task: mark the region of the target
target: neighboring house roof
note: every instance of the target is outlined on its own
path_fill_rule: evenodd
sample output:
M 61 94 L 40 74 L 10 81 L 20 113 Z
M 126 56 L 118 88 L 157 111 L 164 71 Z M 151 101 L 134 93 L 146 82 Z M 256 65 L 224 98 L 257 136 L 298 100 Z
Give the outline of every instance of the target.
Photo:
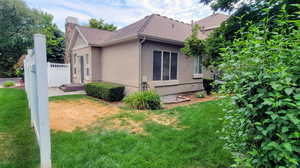
M 118 30 L 113 32 L 91 28 L 86 27 L 78 26 L 78 30 L 90 45 L 103 46 L 112 44 L 140 37 L 144 37 L 157 40 L 174 42 L 179 44 L 183 44 L 184 40 L 191 34 L 192 30 L 192 25 L 182 22 L 163 16 L 156 14 L 151 15 L 147 16 L 140 20 L 136 22 Z M 215 28 L 218 26 L 230 16 L 222 14 L 213 14 L 213 15 L 195 22 L 195 24 L 200 24 L 204 29 L 197 34 L 200 39 L 206 39 L 209 33 L 204 31 L 209 30 L 214 27 Z
M 205 31 L 206 30 L 210 30 L 218 27 L 226 20 L 231 16 L 219 13 L 217 13 L 212 15 L 211 15 L 203 19 L 196 21 L 195 24 L 199 24 L 201 27 L 201 29 Z

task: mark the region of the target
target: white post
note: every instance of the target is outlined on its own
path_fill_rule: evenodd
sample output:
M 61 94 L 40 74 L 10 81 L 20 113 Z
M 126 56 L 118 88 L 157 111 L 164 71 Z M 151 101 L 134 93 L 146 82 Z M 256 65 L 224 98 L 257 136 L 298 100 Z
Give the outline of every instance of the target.
M 48 102 L 48 89 L 47 68 L 46 45 L 46 40 L 44 35 L 39 34 L 35 34 L 34 37 L 34 52 L 35 58 L 34 56 L 36 68 L 35 66 L 36 73 L 37 95 L 38 95 L 37 99 L 38 123 L 39 127 L 38 127 L 40 146 L 40 152 L 41 168 L 51 168 L 51 154 L 50 131 L 49 125 Z
M 34 117 L 36 109 L 34 106 L 32 109 L 32 101 L 33 93 L 32 89 L 34 89 L 32 85 L 32 72 L 29 71 L 31 66 L 32 66 L 32 61 L 33 61 L 32 57 L 33 53 L 32 49 L 28 49 L 27 54 L 25 59 L 26 63 L 26 67 L 25 69 L 24 67 L 24 72 L 26 68 L 26 70 L 25 75 L 26 75 L 24 79 L 25 79 L 25 84 L 29 106 L 31 114 L 31 125 L 33 128 L 34 124 Z

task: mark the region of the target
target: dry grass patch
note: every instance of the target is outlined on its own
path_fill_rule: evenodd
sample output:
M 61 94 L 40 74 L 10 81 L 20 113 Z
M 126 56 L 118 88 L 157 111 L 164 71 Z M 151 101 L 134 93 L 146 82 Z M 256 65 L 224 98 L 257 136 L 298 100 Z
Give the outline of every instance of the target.
M 176 117 L 177 116 L 172 116 L 165 114 L 153 114 L 152 112 L 143 110 L 134 110 L 130 111 L 122 111 L 119 113 L 103 120 L 98 120 L 100 121 L 96 124 L 102 128 L 110 130 L 122 130 L 127 131 L 134 134 L 140 134 L 147 135 L 147 133 L 144 129 L 144 124 L 148 122 L 153 122 L 162 125 L 173 127 L 177 129 L 181 129 L 182 128 L 178 126 L 178 121 Z
M 52 130 L 58 131 L 73 132 L 76 128 L 86 130 L 91 127 L 100 127 L 104 129 L 113 130 L 118 130 L 127 131 L 131 133 L 138 134 L 146 134 L 143 125 L 147 122 L 154 122 L 162 125 L 171 126 L 177 128 L 177 118 L 174 116 L 170 116 L 166 114 L 154 114 L 150 111 L 138 110 L 122 110 L 114 105 L 108 104 L 104 104 L 98 101 L 93 100 L 88 98 L 80 98 L 82 99 L 59 100 L 49 102 L 49 106 L 51 127 Z
M 69 100 L 50 101 L 49 104 L 51 128 L 56 131 L 62 131 L 71 132 L 77 128 L 82 129 L 86 129 L 90 125 L 100 119 L 119 113 L 119 108 L 109 105 L 105 105 L 90 99 L 86 98 L 81 98 L 83 99 Z

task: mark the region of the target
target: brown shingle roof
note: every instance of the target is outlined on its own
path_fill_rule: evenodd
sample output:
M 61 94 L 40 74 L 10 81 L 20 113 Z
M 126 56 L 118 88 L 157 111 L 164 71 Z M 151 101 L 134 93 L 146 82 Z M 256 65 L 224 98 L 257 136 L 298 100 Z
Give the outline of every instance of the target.
M 196 21 L 195 24 L 199 24 L 201 26 L 202 30 L 212 29 L 217 27 L 219 26 L 226 20 L 231 16 L 219 13 L 217 13 L 212 15 L 211 15 L 203 19 Z
M 88 41 L 89 45 L 98 45 L 102 43 L 108 39 L 114 32 L 110 31 L 103 30 L 92 28 L 82 26 L 78 26 L 78 28 L 86 40 Z
M 111 43 L 111 44 L 117 41 L 131 37 L 138 36 L 145 36 L 176 41 L 183 42 L 191 33 L 192 28 L 191 24 L 184 23 L 167 17 L 156 14 L 151 15 L 147 16 L 140 20 L 123 28 L 113 32 L 85 27 L 80 26 L 78 27 L 80 31 L 87 40 L 89 44 L 102 46 L 100 45 Z M 215 14 L 208 17 L 194 23 L 199 24 L 205 29 L 209 30 L 210 28 L 214 28 L 218 26 L 230 16 L 221 14 Z M 198 36 L 201 40 L 207 38 L 208 33 L 204 31 L 205 32 L 199 32 Z

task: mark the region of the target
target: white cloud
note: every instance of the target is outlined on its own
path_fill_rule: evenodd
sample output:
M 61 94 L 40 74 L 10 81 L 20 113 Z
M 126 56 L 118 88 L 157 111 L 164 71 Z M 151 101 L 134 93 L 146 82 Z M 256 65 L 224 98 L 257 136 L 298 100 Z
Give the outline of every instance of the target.
M 210 7 L 200 4 L 198 0 L 46 0 L 41 2 L 41 0 L 26 0 L 30 6 L 41 9 L 53 15 L 55 23 L 58 24 L 59 28 L 64 29 L 64 21 L 67 16 L 73 16 L 78 18 L 81 23 L 87 23 L 91 17 L 96 18 L 103 18 L 106 22 L 115 24 L 119 27 L 122 27 L 134 22 L 148 15 L 155 13 L 159 14 L 189 23 L 193 20 L 197 20 L 212 14 Z

